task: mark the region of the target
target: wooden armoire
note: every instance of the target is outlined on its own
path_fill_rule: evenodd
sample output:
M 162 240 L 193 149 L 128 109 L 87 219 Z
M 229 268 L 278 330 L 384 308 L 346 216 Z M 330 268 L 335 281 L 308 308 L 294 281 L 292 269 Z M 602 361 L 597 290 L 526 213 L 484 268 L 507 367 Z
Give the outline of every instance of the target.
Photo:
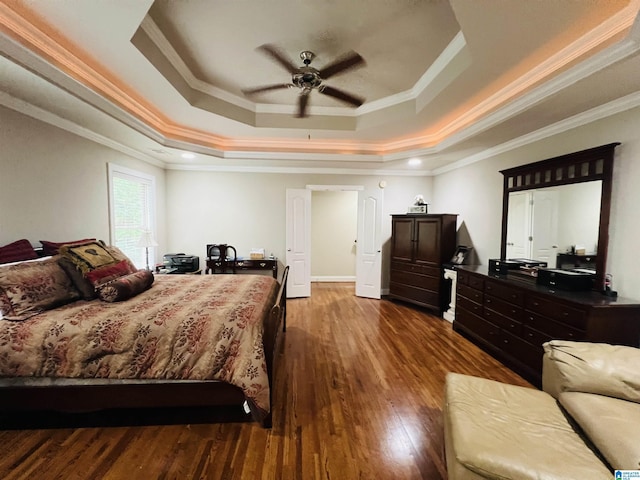
M 405 214 L 392 216 L 390 288 L 389 297 L 432 309 L 440 315 L 447 308 L 450 292 L 445 286 L 443 271 L 443 263 L 451 261 L 456 249 L 456 214 Z

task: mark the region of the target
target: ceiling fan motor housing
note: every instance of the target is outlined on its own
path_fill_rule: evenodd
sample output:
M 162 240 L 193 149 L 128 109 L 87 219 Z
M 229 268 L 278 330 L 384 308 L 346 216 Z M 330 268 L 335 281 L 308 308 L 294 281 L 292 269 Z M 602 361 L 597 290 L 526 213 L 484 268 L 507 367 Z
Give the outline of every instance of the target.
M 292 83 L 298 87 L 302 89 L 311 89 L 319 87 L 322 82 L 321 78 L 318 71 L 314 68 L 306 66 L 298 69 L 298 71 L 292 75 Z

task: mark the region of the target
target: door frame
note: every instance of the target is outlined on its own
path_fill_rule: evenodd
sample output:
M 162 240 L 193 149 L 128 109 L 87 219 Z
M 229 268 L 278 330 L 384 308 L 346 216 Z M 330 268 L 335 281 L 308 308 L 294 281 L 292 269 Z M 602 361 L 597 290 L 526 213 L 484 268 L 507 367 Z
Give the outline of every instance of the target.
M 309 184 L 305 186 L 305 188 L 312 191 L 356 191 L 360 192 L 365 190 L 365 185 L 348 185 L 326 184 Z M 311 222 L 308 222 L 307 227 L 308 231 L 307 233 L 310 237 L 311 231 Z M 382 233 L 382 226 L 380 225 L 377 233 L 380 237 Z M 360 223 L 360 217 L 356 220 Z

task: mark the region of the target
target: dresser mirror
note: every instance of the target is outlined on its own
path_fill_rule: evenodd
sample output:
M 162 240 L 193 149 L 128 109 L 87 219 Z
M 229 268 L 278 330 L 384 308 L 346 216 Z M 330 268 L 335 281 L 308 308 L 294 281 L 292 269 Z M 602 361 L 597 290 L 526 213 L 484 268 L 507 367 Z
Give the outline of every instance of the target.
M 500 171 L 504 175 L 501 259 L 524 258 L 547 262 L 550 268 L 584 268 L 596 271 L 595 289 L 600 290 L 604 288 L 611 197 L 614 150 L 618 143 L 614 143 Z

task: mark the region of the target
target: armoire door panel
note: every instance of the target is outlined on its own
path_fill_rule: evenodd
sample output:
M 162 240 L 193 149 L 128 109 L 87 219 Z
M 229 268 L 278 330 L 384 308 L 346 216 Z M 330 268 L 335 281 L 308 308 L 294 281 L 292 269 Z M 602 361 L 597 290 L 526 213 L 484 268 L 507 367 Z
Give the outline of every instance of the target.
M 416 245 L 415 252 L 415 259 L 416 263 L 431 263 L 436 264 L 440 263 L 440 251 L 441 223 L 439 220 L 431 219 L 416 219 L 415 226 L 416 231 L 415 236 L 415 241 Z
M 392 235 L 391 256 L 393 260 L 397 260 L 409 262 L 413 261 L 413 221 L 410 219 L 396 219 L 392 225 Z

